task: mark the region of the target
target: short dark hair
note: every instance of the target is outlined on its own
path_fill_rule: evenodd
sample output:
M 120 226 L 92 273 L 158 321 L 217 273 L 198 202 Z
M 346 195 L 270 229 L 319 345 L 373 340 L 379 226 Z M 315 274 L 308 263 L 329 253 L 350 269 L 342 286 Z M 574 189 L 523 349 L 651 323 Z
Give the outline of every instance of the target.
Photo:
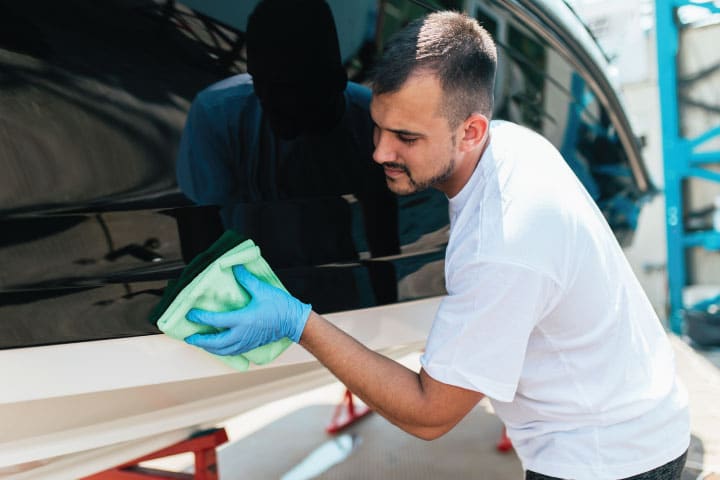
M 447 118 L 451 128 L 455 128 L 473 112 L 479 112 L 491 119 L 493 104 L 493 92 L 497 59 L 496 47 L 489 33 L 472 18 L 464 14 L 450 11 L 444 11 L 430 14 L 415 20 L 391 38 L 373 73 L 373 94 L 393 93 L 401 89 L 408 77 L 417 72 L 428 71 L 438 78 L 443 90 L 443 104 L 440 113 Z

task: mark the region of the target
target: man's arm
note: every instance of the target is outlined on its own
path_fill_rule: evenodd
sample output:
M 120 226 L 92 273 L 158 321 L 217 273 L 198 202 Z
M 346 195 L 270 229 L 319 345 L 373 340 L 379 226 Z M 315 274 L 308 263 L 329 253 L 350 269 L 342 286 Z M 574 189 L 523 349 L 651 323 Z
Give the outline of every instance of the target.
M 400 364 L 369 349 L 316 313 L 311 311 L 299 343 L 311 353 L 343 383 L 370 407 L 394 424 L 409 433 L 425 440 L 435 439 L 452 429 L 483 397 L 482 393 L 453 386 L 434 380 L 423 370 L 418 374 Z
M 250 302 L 242 309 L 226 312 L 210 312 L 193 309 L 186 316 L 189 321 L 217 328 L 217 333 L 195 334 L 185 338 L 186 342 L 218 355 L 231 355 L 245 352 L 262 345 L 287 337 L 303 346 L 370 407 L 407 432 L 426 440 L 437 438 L 451 429 L 472 409 L 483 396 L 478 392 L 457 387 L 433 380 L 424 370 L 417 374 L 396 362 L 369 349 L 313 311 L 310 305 L 301 302 L 286 292 L 261 281 L 241 266 L 234 266 L 233 272 L 237 281 L 251 296 Z

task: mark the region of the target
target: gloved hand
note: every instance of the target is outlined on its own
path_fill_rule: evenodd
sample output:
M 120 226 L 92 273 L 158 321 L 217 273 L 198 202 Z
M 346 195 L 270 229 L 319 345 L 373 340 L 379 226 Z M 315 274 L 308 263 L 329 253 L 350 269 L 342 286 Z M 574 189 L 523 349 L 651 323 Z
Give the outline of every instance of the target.
M 231 355 L 243 353 L 258 347 L 287 337 L 297 343 L 300 339 L 311 310 L 311 305 L 303 303 L 284 291 L 260 280 L 253 275 L 242 265 L 233 266 L 233 273 L 236 280 L 249 294 L 252 300 L 243 308 L 227 312 L 210 312 L 192 308 L 185 316 L 189 321 L 214 327 L 223 330 L 217 333 L 191 335 L 184 339 L 189 344 L 203 348 L 209 352 L 218 355 Z

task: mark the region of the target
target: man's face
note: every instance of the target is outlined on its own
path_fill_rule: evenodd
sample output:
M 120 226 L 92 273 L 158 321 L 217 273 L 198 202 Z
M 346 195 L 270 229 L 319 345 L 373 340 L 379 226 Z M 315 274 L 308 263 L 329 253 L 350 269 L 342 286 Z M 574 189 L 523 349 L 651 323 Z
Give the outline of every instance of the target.
M 384 167 L 388 188 L 396 194 L 405 195 L 433 187 L 448 194 L 446 187 L 453 183 L 459 153 L 456 147 L 455 132 L 451 131 L 447 118 L 440 114 L 442 91 L 440 83 L 432 74 L 415 74 L 410 76 L 400 90 L 390 93 L 374 95 L 371 104 L 371 114 L 375 124 L 374 135 L 375 150 L 373 155 L 374 161 Z

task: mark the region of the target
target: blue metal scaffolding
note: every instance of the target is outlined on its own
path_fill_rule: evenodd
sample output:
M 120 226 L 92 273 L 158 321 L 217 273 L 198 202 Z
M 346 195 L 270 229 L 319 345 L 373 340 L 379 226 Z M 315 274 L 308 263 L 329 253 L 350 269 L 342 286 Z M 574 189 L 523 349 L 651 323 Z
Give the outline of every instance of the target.
M 681 27 L 677 15 L 678 9 L 684 6 L 704 7 L 709 13 L 720 13 L 720 9 L 713 1 L 655 0 L 659 95 L 660 101 L 666 210 L 667 260 L 669 299 L 669 327 L 675 334 L 683 333 L 683 290 L 687 283 L 686 248 L 701 247 L 720 251 L 720 233 L 715 231 L 687 232 L 684 225 L 683 180 L 693 178 L 720 182 L 720 174 L 706 168 L 709 163 L 720 163 L 720 150 L 698 152 L 700 147 L 712 139 L 720 136 L 720 124 L 693 138 L 681 137 L 680 114 L 678 96 L 677 62 Z

